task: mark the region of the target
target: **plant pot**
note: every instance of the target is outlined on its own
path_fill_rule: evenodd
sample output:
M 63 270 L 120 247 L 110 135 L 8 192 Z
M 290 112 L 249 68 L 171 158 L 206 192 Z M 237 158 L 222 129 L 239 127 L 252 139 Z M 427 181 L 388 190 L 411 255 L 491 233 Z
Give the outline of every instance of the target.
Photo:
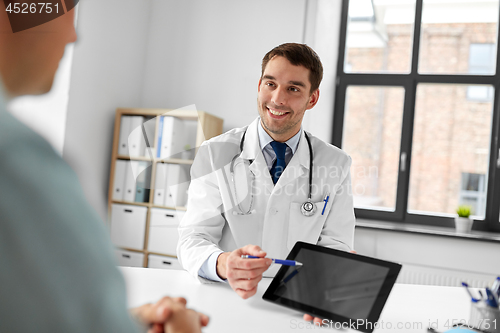
M 469 218 L 459 217 L 455 217 L 455 224 L 456 232 L 463 233 L 469 233 L 471 230 L 473 222 L 473 220 Z
M 190 150 L 185 150 L 183 151 L 182 151 L 181 155 L 181 159 L 186 160 L 191 160 L 192 158 L 192 151 Z

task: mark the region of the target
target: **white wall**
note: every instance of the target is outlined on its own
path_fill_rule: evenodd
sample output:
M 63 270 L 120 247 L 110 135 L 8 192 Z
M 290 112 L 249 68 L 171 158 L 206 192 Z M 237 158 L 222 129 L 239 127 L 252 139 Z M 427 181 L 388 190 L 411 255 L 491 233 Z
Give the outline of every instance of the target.
M 149 24 L 150 6 L 149 1 L 129 0 L 80 0 L 78 25 L 77 29 L 78 40 L 75 46 L 70 85 L 70 89 L 63 156 L 77 172 L 87 198 L 103 219 L 107 219 L 107 196 L 114 116 L 115 109 L 120 106 L 137 107 L 141 105 L 144 65 Z
M 260 64 L 263 56 L 273 47 L 285 42 L 302 42 L 303 36 L 306 0 L 256 0 L 250 1 L 210 0 L 171 1 L 155 0 L 152 3 L 152 13 L 142 102 L 144 107 L 163 107 L 176 108 L 196 103 L 197 109 L 211 113 L 224 119 L 224 130 L 247 125 L 258 115 L 256 102 L 258 80 L 260 76 Z

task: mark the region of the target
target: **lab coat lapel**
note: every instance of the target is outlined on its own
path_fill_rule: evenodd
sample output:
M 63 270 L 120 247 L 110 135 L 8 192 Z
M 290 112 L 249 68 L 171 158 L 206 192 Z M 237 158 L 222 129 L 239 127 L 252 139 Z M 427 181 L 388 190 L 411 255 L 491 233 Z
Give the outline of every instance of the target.
M 258 134 L 258 127 L 260 119 L 259 117 L 248 126 L 243 149 L 241 156 L 244 159 L 252 161 L 249 168 L 257 180 L 257 184 L 261 189 L 265 188 L 264 192 L 266 195 L 266 202 L 274 186 L 271 179 L 267 165 L 260 146 Z

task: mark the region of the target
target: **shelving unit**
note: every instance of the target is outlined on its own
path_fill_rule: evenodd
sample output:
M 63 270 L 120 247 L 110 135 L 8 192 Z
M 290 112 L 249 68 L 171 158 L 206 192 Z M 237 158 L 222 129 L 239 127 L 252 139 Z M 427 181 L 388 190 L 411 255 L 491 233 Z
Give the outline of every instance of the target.
M 131 253 L 143 254 L 143 258 L 142 267 L 148 267 L 148 261 L 149 255 L 162 256 L 156 259 L 165 258 L 166 261 L 176 258 L 174 254 L 170 253 L 162 253 L 148 250 L 148 246 L 151 222 L 152 209 L 162 209 L 180 212 L 186 211 L 186 207 L 171 207 L 158 205 L 154 204 L 154 190 L 157 165 L 160 163 L 192 165 L 193 160 L 187 160 L 175 158 L 167 159 L 162 159 L 156 157 L 156 149 L 152 149 L 155 153 L 153 156 L 132 157 L 118 154 L 118 149 L 120 137 L 121 116 L 142 116 L 156 119 L 154 140 L 154 144 L 158 143 L 160 119 L 160 116 L 172 116 L 184 120 L 197 122 L 196 126 L 195 155 L 198 148 L 204 141 L 222 133 L 223 120 L 203 111 L 189 110 L 154 109 L 136 108 L 117 108 L 115 116 L 114 132 L 110 174 L 110 182 L 108 196 L 108 220 L 110 221 L 112 237 L 113 240 L 112 209 L 114 205 L 118 205 L 143 207 L 147 208 L 146 220 L 144 234 L 144 244 L 142 248 L 117 247 L 121 250 L 127 251 Z M 142 161 L 151 162 L 151 170 L 150 193 L 148 202 L 133 202 L 112 200 L 113 196 L 116 162 L 119 160 Z

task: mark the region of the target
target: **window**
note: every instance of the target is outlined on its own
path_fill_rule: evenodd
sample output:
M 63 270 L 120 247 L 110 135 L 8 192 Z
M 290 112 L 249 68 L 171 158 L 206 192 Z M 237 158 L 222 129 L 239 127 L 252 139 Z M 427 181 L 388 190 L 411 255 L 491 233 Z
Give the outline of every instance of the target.
M 453 226 L 453 218 L 458 204 L 472 205 L 476 229 L 500 231 L 500 165 L 498 135 L 499 116 L 498 99 L 495 95 L 500 83 L 500 77 L 497 73 L 499 0 L 464 0 L 453 2 L 446 0 L 343 0 L 338 73 L 332 142 L 346 151 L 353 158 L 352 177 L 354 203 L 357 217 L 441 226 Z
M 469 46 L 469 73 L 474 74 L 480 74 L 491 75 L 495 73 L 495 69 L 496 53 L 495 44 L 489 43 L 471 43 Z M 494 89 L 490 86 L 469 85 L 467 91 L 467 100 L 485 101 L 487 102 L 493 100 Z

